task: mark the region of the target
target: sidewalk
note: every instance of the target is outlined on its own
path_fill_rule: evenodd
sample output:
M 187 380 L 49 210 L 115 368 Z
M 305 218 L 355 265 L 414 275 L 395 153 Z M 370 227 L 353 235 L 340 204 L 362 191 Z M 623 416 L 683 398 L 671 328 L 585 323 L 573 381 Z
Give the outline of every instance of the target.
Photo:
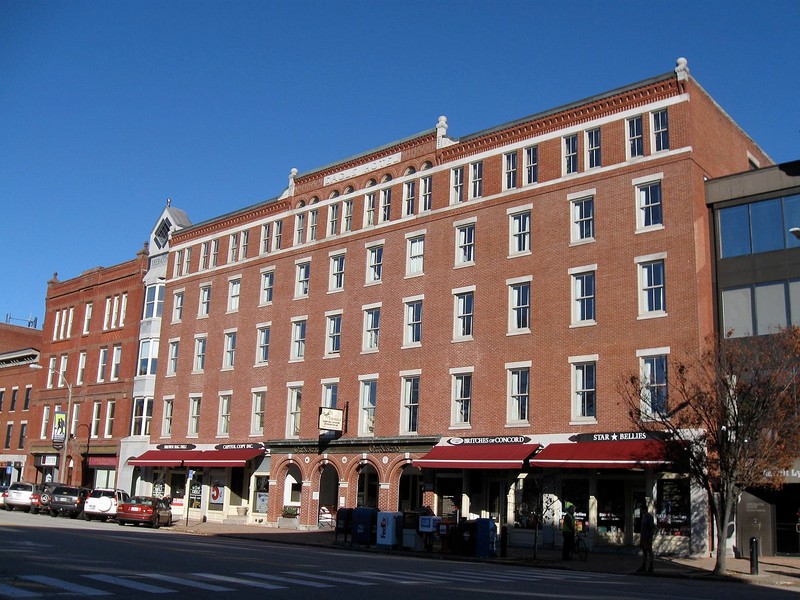
M 575 560 L 567 562 L 561 560 L 560 549 L 538 549 L 529 548 L 509 547 L 505 557 L 488 559 L 492 563 L 631 575 L 646 576 L 714 579 L 713 572 L 715 561 L 713 557 L 692 558 L 656 557 L 654 574 L 650 575 L 636 574 L 641 563 L 641 556 L 633 548 L 627 551 L 591 551 L 586 561 Z M 260 525 L 236 525 L 190 520 L 187 527 L 186 522 L 176 522 L 171 529 L 178 532 L 198 535 L 219 536 L 309 546 L 346 548 L 359 551 L 406 553 L 421 557 L 440 558 L 444 557 L 457 560 L 480 560 L 467 557 L 460 557 L 438 552 L 414 552 L 406 550 L 389 550 L 374 546 L 368 548 L 350 543 L 349 537 L 345 545 L 343 535 L 336 536 L 332 529 L 309 530 L 282 529 Z M 800 592 L 800 557 L 762 557 L 759 562 L 759 575 L 750 575 L 750 560 L 729 557 L 727 563 L 729 574 L 724 580 L 745 582 Z

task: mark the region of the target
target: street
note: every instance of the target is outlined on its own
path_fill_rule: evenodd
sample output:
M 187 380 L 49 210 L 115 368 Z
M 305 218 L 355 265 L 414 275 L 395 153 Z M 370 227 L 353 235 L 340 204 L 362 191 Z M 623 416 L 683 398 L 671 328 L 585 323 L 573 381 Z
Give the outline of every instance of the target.
M 342 548 L 317 548 L 217 537 L 198 536 L 173 532 L 168 528 L 154 530 L 138 527 L 120 527 L 114 522 L 104 523 L 0 511 L 0 598 L 43 598 L 79 596 L 109 596 L 117 598 L 140 598 L 142 593 L 192 595 L 193 600 L 225 597 L 286 599 L 311 598 L 340 600 L 343 594 L 355 600 L 378 597 L 383 600 L 448 598 L 509 597 L 589 599 L 598 598 L 661 599 L 666 598 L 748 600 L 755 598 L 796 598 L 793 592 L 741 584 L 654 577 L 650 578 L 543 569 L 359 551 Z

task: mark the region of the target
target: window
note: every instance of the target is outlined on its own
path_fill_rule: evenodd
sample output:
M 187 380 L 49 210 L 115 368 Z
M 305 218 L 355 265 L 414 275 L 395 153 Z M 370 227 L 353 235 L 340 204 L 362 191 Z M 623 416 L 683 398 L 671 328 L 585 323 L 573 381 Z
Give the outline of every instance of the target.
M 401 433 L 417 433 L 418 429 L 419 395 L 419 388 L 420 378 L 417 374 L 403 377 L 402 419 L 401 428 Z
M 24 447 L 27 434 L 27 422 L 20 422 L 20 430 L 18 440 L 18 444 L 17 449 L 23 449 Z
M 261 232 L 261 254 L 268 254 L 271 250 L 271 223 L 267 223 L 262 225 Z
M 241 279 L 239 278 L 229 280 L 228 293 L 228 303 L 227 312 L 234 312 L 238 311 L 239 307 Z
M 266 305 L 271 304 L 273 300 L 274 280 L 274 270 L 273 269 L 262 271 L 261 276 L 260 305 Z
M 207 270 L 209 263 L 209 258 L 210 242 L 206 241 L 201 244 L 201 247 L 199 263 L 199 270 L 202 271 Z
M 458 370 L 451 370 L 452 381 L 453 407 L 451 420 L 454 426 L 469 426 L 471 422 L 472 379 L 472 372 L 461 372 Z
M 639 311 L 640 315 L 664 315 L 666 311 L 665 280 L 665 264 L 663 259 L 652 260 L 649 256 L 635 259 L 638 265 L 640 288 Z
M 588 169 L 601 167 L 601 131 L 599 127 L 586 132 L 587 158 Z
M 322 380 L 322 407 L 331 408 L 336 408 L 338 401 L 338 387 L 339 381 L 337 377 L 336 379 L 326 380 Z
M 299 437 L 300 433 L 301 417 L 302 389 L 302 385 L 292 385 L 288 384 L 288 401 L 287 424 L 287 437 Z
M 306 317 L 300 317 L 292 319 L 292 337 L 291 360 L 303 360 L 305 355 L 306 331 L 307 322 Z
M 211 248 L 210 267 L 216 267 L 218 263 L 219 243 L 219 239 L 215 239 L 211 241 Z
M 668 117 L 667 109 L 663 109 L 652 113 L 653 133 L 653 144 L 654 152 L 666 151 L 670 149 L 669 140 Z
M 127 303 L 127 292 L 110 297 L 106 297 L 105 308 L 103 330 L 113 329 L 119 327 L 123 327 Z
M 317 240 L 318 214 L 318 210 L 314 210 L 310 211 L 309 216 L 309 227 L 308 240 L 309 242 Z
M 176 323 L 182 321 L 182 315 L 184 299 L 184 291 L 175 292 L 173 296 L 173 308 L 172 321 Z
M 407 237 L 407 252 L 406 275 L 411 276 L 419 275 L 423 274 L 424 262 L 424 235 L 410 234 L 414 237 Z
M 89 333 L 90 324 L 91 320 L 93 304 L 91 302 L 87 302 L 85 306 L 84 319 L 82 332 L 84 335 Z
M 162 437 L 167 437 L 171 436 L 172 428 L 174 405 L 174 399 L 170 398 L 165 398 L 163 401 L 162 424 Z
M 427 211 L 431 210 L 432 202 L 432 181 L 431 176 L 427 176 L 420 179 L 421 193 L 421 205 L 420 207 L 421 211 Z
M 359 435 L 365 435 L 369 436 L 374 435 L 375 429 L 375 412 L 377 400 L 377 376 L 369 376 L 365 377 L 360 377 L 361 382 L 360 405 Z
M 175 253 L 175 261 L 173 267 L 173 276 L 178 278 L 181 274 L 181 270 L 183 262 L 183 250 L 177 250 Z
M 529 369 L 530 365 L 507 365 L 509 382 L 508 386 L 509 392 L 508 419 L 508 423 L 519 423 L 523 422 L 527 423 L 529 419 Z
M 374 245 L 367 248 L 367 267 L 366 280 L 367 284 L 380 282 L 382 278 L 382 270 L 383 244 Z
M 463 266 L 474 265 L 475 261 L 475 222 L 456 224 L 456 237 L 455 266 Z
M 454 291 L 454 340 L 463 340 L 472 339 L 473 335 L 474 295 L 474 288 L 467 290 L 458 290 Z
M 99 434 L 101 418 L 102 401 L 95 401 L 93 405 L 93 410 L 90 434 L 92 438 L 97 438 Z
M 283 221 L 279 220 L 275 222 L 273 228 L 273 250 L 280 250 L 282 242 L 282 227 Z
M 156 375 L 157 369 L 157 362 L 159 343 L 159 339 L 149 339 L 140 341 L 139 356 L 139 367 L 137 373 L 138 376 Z
M 77 373 L 76 378 L 76 384 L 79 385 L 83 384 L 85 375 L 86 362 L 87 358 L 87 351 L 81 351 L 79 355 L 79 360 Z
M 464 167 L 462 166 L 451 170 L 451 204 L 456 204 L 464 201 Z
M 103 382 L 106 377 L 106 373 L 108 358 L 108 348 L 101 348 L 99 356 L 98 367 L 97 382 Z
M 377 351 L 379 346 L 380 320 L 380 306 L 374 307 L 364 307 L 364 330 L 363 351 Z
M 336 314 L 331 314 L 327 316 L 326 356 L 332 356 L 339 355 L 341 346 L 341 338 L 342 316 L 340 312 Z
M 266 394 L 266 390 L 254 390 L 252 393 L 252 405 L 251 420 L 250 435 L 263 435 L 264 431 L 265 406 Z
M 122 350 L 121 346 L 114 346 L 112 356 L 112 365 L 110 381 L 114 381 L 118 380 L 120 375 L 121 359 L 121 354 Z
M 578 169 L 578 140 L 577 133 L 563 138 L 564 156 L 564 174 L 570 174 L 577 173 Z
M 343 289 L 344 283 L 345 254 L 343 253 L 330 256 L 330 266 L 329 291 L 338 291 Z
M 659 180 L 636 185 L 637 205 L 637 225 L 639 229 L 659 226 L 663 225 L 662 202 L 661 181 Z
M 224 333 L 224 344 L 223 363 L 222 367 L 225 369 L 232 369 L 235 365 L 235 357 L 237 333 L 236 331 L 232 331 Z
M 188 427 L 188 435 L 194 436 L 198 436 L 200 428 L 201 406 L 202 398 L 198 396 L 190 397 L 190 409 Z
M 419 346 L 421 343 L 422 319 L 422 314 L 423 308 L 422 299 L 414 299 L 405 301 L 404 300 L 405 308 L 404 341 L 404 346 Z
M 581 357 L 572 361 L 573 389 L 573 418 L 577 420 L 596 419 L 596 358 L 593 360 L 585 360 Z
M 181 270 L 181 274 L 185 275 L 189 274 L 190 270 L 191 256 L 191 248 L 187 248 L 183 253 L 183 261 L 181 265 L 180 264 Z
M 530 254 L 531 247 L 530 242 L 531 227 L 530 218 L 531 214 L 529 209 L 509 214 L 510 222 L 510 255 Z
M 13 423 L 7 423 L 6 436 L 5 438 L 4 449 L 11 449 L 11 440 L 13 436 Z
M 644 155 L 642 120 L 642 115 L 637 116 L 627 120 L 628 157 L 631 158 L 639 157 Z
M 111 400 L 107 404 L 106 416 L 104 430 L 104 437 L 109 438 L 113 436 L 113 427 L 115 415 L 115 401 Z
M 206 344 L 207 340 L 206 336 L 200 336 L 195 338 L 195 350 L 193 370 L 195 372 L 202 372 L 204 369 L 206 349 Z
M 219 408 L 217 434 L 219 436 L 228 436 L 230 432 L 231 402 L 231 395 L 229 393 L 219 395 Z
M 175 375 L 177 372 L 178 361 L 179 347 L 179 340 L 173 340 L 169 342 L 168 357 L 167 375 Z
M 667 412 L 667 354 L 646 355 L 647 351 L 637 352 L 640 358 L 641 378 L 641 397 L 642 401 L 641 410 L 643 418 L 652 418 L 656 416 L 665 416 Z
M 504 189 L 508 190 L 517 188 L 517 153 L 515 151 L 510 153 L 504 154 Z
M 27 386 L 25 392 L 25 396 L 23 406 L 23 411 L 28 411 L 30 407 L 31 396 L 32 392 L 32 386 L 28 385 L 30 386 Z
M 525 149 L 526 184 L 538 183 L 538 146 L 532 146 Z
M 375 194 L 374 192 L 370 192 L 365 195 L 364 204 L 364 226 L 371 226 L 375 224 L 375 211 L 376 207 Z
M 165 286 L 162 284 L 153 285 L 147 286 L 145 293 L 144 319 L 156 318 L 160 318 L 162 314 Z
M 150 434 L 150 426 L 152 415 L 152 409 L 153 405 L 152 398 L 137 398 L 134 399 L 131 435 L 143 436 Z
M 73 410 L 69 430 L 70 428 L 70 435 L 73 439 L 76 435 L 77 426 L 79 422 L 81 404 L 77 403 L 73 405 Z
M 405 183 L 403 188 L 404 192 L 403 205 L 403 215 L 406 216 L 414 215 L 416 210 L 416 181 L 411 180 Z
M 596 265 L 591 265 L 592 271 L 570 270 L 572 281 L 572 324 L 590 324 L 595 323 L 595 271 Z
M 310 268 L 310 262 L 301 262 L 296 264 L 296 277 L 295 298 L 307 297 L 309 292 Z
M 353 204 L 353 200 L 346 200 L 343 202 L 344 210 L 344 226 L 343 228 L 344 232 L 348 232 L 352 231 Z
M 269 324 L 264 324 L 257 327 L 257 337 L 256 360 L 256 364 L 267 364 L 269 360 L 269 351 L 271 327 Z
M 483 196 L 483 162 L 481 161 L 470 164 L 470 177 L 471 181 L 470 196 L 472 198 L 478 198 Z
M 339 231 L 339 216 L 340 206 L 338 203 L 329 205 L 328 210 L 328 232 L 330 236 L 338 235 Z
M 306 213 L 302 213 L 297 215 L 296 214 L 295 229 L 295 239 L 294 244 L 297 245 L 304 243 L 305 239 Z
M 391 217 L 391 188 L 387 188 L 380 191 L 380 222 L 388 222 Z
M 509 289 L 509 333 L 525 333 L 530 332 L 530 281 L 514 281 L 508 283 Z
M 571 239 L 573 243 L 593 240 L 595 236 L 594 231 L 594 195 L 575 198 L 569 195 L 572 217 L 572 234 Z M 591 190 L 592 194 L 595 191 Z
M 47 388 L 52 390 L 54 383 L 53 385 L 54 376 L 57 374 L 56 369 L 56 360 L 57 360 L 55 356 L 51 356 L 49 359 L 49 362 L 47 378 Z
M 40 437 L 42 439 L 46 439 L 49 433 L 49 424 L 51 409 L 50 405 L 46 405 L 43 407 L 42 428 L 41 426 Z
M 199 306 L 198 311 L 198 317 L 205 317 L 209 315 L 210 311 L 211 289 L 211 284 L 200 286 Z
M 67 382 L 66 378 L 68 362 L 68 354 L 61 355 L 59 370 L 59 374 L 58 387 L 65 387 Z M 14 404 L 14 401 L 12 401 L 12 408 Z

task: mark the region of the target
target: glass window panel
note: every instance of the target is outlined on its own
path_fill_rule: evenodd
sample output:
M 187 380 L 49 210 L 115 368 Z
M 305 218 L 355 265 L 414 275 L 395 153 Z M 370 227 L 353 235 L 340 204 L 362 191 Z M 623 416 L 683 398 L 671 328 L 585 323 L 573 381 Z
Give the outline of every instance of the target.
M 749 225 L 749 213 L 747 204 L 723 209 L 719 211 L 719 224 L 721 245 L 720 252 L 721 258 L 726 258 L 750 254 L 751 250 L 750 244 Z
M 800 247 L 800 240 L 788 231 L 792 228 L 800 226 L 800 195 L 794 195 L 783 198 L 783 211 L 785 222 L 784 233 L 786 241 L 786 247 L 791 248 Z
M 752 317 L 752 309 L 751 290 L 748 286 L 744 288 L 739 288 L 723 290 L 722 295 L 723 322 L 724 334 L 727 337 L 740 337 L 752 335 L 753 330 Z
M 752 239 L 752 247 L 753 253 L 767 252 L 784 248 L 784 243 L 782 210 L 780 198 L 750 204 L 750 212 Z
M 755 286 L 755 293 L 756 318 L 757 332 L 758 335 L 773 333 L 787 325 L 786 297 L 784 282 Z
M 788 281 L 789 291 L 790 313 L 790 321 L 792 325 L 800 326 L 800 281 Z

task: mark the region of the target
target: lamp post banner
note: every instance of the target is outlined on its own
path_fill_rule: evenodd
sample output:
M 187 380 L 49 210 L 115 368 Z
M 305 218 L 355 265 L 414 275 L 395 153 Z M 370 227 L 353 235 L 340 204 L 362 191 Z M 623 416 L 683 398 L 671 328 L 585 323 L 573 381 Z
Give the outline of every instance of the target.
M 66 441 L 66 413 L 62 411 L 58 411 L 54 413 L 54 421 L 52 439 L 53 444 L 64 444 Z

